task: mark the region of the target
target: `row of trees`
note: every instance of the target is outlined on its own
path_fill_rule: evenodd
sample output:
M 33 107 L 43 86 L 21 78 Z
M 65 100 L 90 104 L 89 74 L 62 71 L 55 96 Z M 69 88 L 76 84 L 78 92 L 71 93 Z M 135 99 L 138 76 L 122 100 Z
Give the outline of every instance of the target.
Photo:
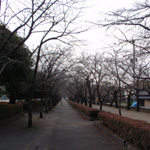
M 100 104 L 100 110 L 102 110 L 102 101 L 104 102 L 106 97 L 112 94 L 113 98 L 111 104 L 111 106 L 114 100 L 116 107 L 119 107 L 119 112 L 121 116 L 121 100 L 123 97 L 125 90 L 127 94 L 127 109 L 130 109 L 130 105 L 131 95 L 136 95 L 137 105 L 137 111 L 140 111 L 139 104 L 140 104 L 139 97 L 139 91 L 144 90 L 150 94 L 150 77 L 149 66 L 150 68 L 149 59 L 149 34 L 150 28 L 149 21 L 150 17 L 149 13 L 150 7 L 149 1 L 145 0 L 144 2 L 134 4 L 133 8 L 124 8 L 113 12 L 109 12 L 104 19 L 99 21 L 95 23 L 98 27 L 102 27 L 106 28 L 109 36 L 114 36 L 113 40 L 109 38 L 113 44 L 109 43 L 108 52 L 99 56 L 98 55 L 92 56 L 84 56 L 79 62 L 74 71 L 75 77 L 70 81 L 72 85 L 77 90 L 74 92 L 71 91 L 73 97 L 76 97 L 77 101 L 84 95 L 84 100 L 87 100 L 87 95 L 90 100 L 89 104 L 91 105 L 92 100 L 95 99 L 95 95 L 99 97 Z M 82 86 L 79 86 L 81 82 L 83 88 L 78 88 Z M 88 92 L 85 94 L 83 93 Z
M 75 0 L 38 0 L 40 1 L 28 0 L 23 2 L 19 0 L 12 1 L 8 0 L 1 1 L 0 24 L 0 71 L 1 85 L 5 86 L 10 98 L 10 103 L 15 103 L 16 99 L 26 99 L 29 103 L 28 123 L 28 127 L 32 127 L 32 99 L 37 97 L 41 99 L 41 101 L 45 100 L 46 107 L 50 109 L 56 104 L 58 99 L 61 94 L 60 92 L 59 85 L 62 85 L 67 79 L 67 72 L 70 68 L 73 62 L 69 63 L 70 61 L 69 55 L 70 51 L 77 40 L 74 36 L 86 30 L 78 26 L 74 26 L 74 24 L 78 18 L 83 6 L 84 0 L 79 1 Z M 32 49 L 27 47 L 26 48 L 26 44 L 30 44 L 33 43 Z M 40 115 L 42 118 L 42 105 Z
M 127 98 L 127 109 L 130 109 L 131 101 L 132 96 L 133 98 L 133 91 L 136 90 L 136 99 L 138 104 L 137 111 L 140 111 L 139 104 L 140 104 L 139 97 L 139 92 L 143 90 L 150 92 L 149 80 L 147 80 L 149 77 L 149 64 L 147 61 L 148 57 L 146 55 L 138 56 L 138 60 L 136 63 L 135 67 L 133 67 L 133 55 L 127 55 L 121 50 L 115 51 L 117 50 L 112 49 L 112 52 L 108 53 L 99 54 L 93 55 L 83 55 L 78 62 L 72 69 L 71 77 L 69 85 L 70 96 L 78 102 L 85 103 L 86 106 L 89 100 L 89 106 L 92 107 L 92 103 L 94 102 L 96 97 L 98 97 L 100 105 L 100 109 L 102 112 L 102 104 L 107 102 L 109 99 L 111 107 L 114 102 L 117 109 L 119 106 L 119 113 L 121 116 L 121 103 L 123 99 Z
M 53 47 L 49 45 L 45 45 L 41 54 L 40 55 L 39 64 L 36 76 L 34 80 L 34 84 L 32 84 L 33 80 L 34 71 L 34 61 L 30 50 L 24 45 L 23 45 L 9 53 L 9 49 L 11 49 L 16 46 L 16 45 L 21 39 L 16 33 L 7 46 L 6 49 L 2 49 L 0 52 L 1 56 L 3 56 L 0 60 L 1 73 L 0 76 L 0 86 L 4 87 L 7 92 L 7 96 L 9 97 L 11 104 L 15 104 L 16 100 L 26 100 L 27 102 L 31 102 L 30 108 L 32 111 L 32 99 L 41 99 L 41 104 L 40 117 L 43 117 L 42 111 L 43 104 L 47 105 L 46 106 L 46 113 L 54 107 L 58 102 L 63 93 L 62 94 L 60 88 L 68 79 L 67 73 L 74 63 L 74 62 L 71 58 L 72 52 L 72 48 L 68 46 L 63 48 L 59 46 Z M 1 34 L 1 45 L 5 39 L 11 34 L 11 31 L 7 29 L 3 25 L 3 34 Z
M 82 9 L 82 5 L 83 1 L 71 0 L 40 0 L 37 2 L 30 0 L 23 2 L 17 0 L 12 3 L 10 0 L 4 0 L 1 5 L 3 6 L 1 11 L 0 22 L 0 75 L 1 85 L 5 86 L 9 94 L 11 103 L 15 103 L 15 99 L 25 98 L 29 103 L 29 112 L 28 127 L 32 127 L 32 99 L 39 97 L 41 99 L 41 103 L 45 102 L 47 111 L 56 105 L 57 101 L 62 94 L 61 92 L 64 87 L 68 87 L 69 95 L 78 102 L 85 103 L 86 106 L 89 98 L 89 106 L 92 107 L 92 103 L 97 96 L 100 104 L 100 110 L 102 110 L 102 104 L 110 99 L 111 99 L 111 107 L 114 101 L 117 108 L 119 106 L 119 112 L 121 116 L 121 101 L 126 91 L 128 98 L 128 109 L 130 109 L 130 100 L 134 90 L 136 93 L 138 105 L 137 109 L 139 112 L 139 103 L 138 94 L 140 90 L 144 89 L 150 92 L 149 77 L 149 56 L 145 54 L 149 54 L 149 27 L 148 22 L 149 16 L 146 12 L 150 9 L 148 2 L 136 5 L 138 8 L 126 10 L 125 9 L 109 14 L 106 22 L 99 21 L 96 25 L 106 27 L 117 27 L 121 35 L 115 37 L 117 42 L 113 45 L 109 47 L 109 51 L 102 54 L 91 55 L 87 55 L 83 53 L 81 57 L 74 60 L 71 53 L 73 46 L 78 41 L 75 37 L 75 35 L 87 31 L 79 26 L 74 26 L 75 21 L 77 20 Z M 37 41 L 30 50 L 25 44 L 32 40 Z M 127 29 L 122 30 L 121 25 L 126 25 Z M 43 107 L 41 106 L 40 116 L 43 116 L 42 112 Z M 136 34 L 133 30 L 134 27 L 137 36 L 132 36 Z M 113 20 L 115 16 L 117 20 Z

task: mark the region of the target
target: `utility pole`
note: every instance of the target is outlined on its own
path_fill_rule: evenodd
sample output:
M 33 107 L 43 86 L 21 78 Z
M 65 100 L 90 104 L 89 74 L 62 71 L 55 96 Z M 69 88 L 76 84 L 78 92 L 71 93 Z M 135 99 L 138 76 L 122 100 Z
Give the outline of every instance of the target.
M 133 59 L 132 63 L 133 67 L 133 86 L 134 88 L 135 86 L 135 60 L 136 62 L 135 55 L 135 40 L 132 40 L 133 48 Z M 136 96 L 135 97 L 136 92 L 135 88 L 133 90 L 133 102 L 135 102 Z
M 0 15 L 1 13 L 1 0 L 0 1 Z

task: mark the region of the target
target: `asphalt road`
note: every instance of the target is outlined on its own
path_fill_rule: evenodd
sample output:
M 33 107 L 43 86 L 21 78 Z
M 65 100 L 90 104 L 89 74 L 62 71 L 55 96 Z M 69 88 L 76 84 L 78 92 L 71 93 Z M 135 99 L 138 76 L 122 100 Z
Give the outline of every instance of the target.
M 62 107 L 60 103 L 50 112 L 48 114 L 44 114 L 44 119 L 38 118 L 39 114 L 34 112 L 33 118 L 33 122 L 34 128 L 30 129 L 26 128 L 27 120 L 27 115 L 9 120 L 4 122 L 0 123 L 0 150 L 117 150 L 121 149 L 118 143 L 113 140 L 111 136 L 106 136 L 104 132 L 98 130 L 94 127 L 94 123 L 85 119 L 65 101 L 62 101 Z

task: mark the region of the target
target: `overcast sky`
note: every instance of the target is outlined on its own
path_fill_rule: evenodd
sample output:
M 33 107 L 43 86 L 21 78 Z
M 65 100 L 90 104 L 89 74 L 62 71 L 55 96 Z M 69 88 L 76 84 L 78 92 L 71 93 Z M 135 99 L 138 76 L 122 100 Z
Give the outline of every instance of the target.
M 92 6 L 86 9 L 85 8 L 85 13 L 83 17 L 84 19 L 88 21 L 95 22 L 99 20 L 103 17 L 102 14 L 103 13 L 107 13 L 110 11 L 114 11 L 118 9 L 125 8 L 129 8 L 133 7 L 133 6 L 135 2 L 140 2 L 145 0 L 111 0 L 87 0 L 86 5 L 87 6 Z M 96 51 L 101 51 L 103 47 L 105 47 L 109 41 L 108 40 L 105 36 L 106 31 L 104 30 L 106 29 L 102 28 L 95 27 L 94 29 L 90 30 L 87 32 L 81 35 L 81 37 L 86 39 L 88 42 L 87 41 L 87 46 L 82 47 L 81 49 L 90 53 L 92 53 Z
M 86 0 L 86 6 L 85 4 L 86 10 L 85 8 L 82 14 L 82 18 L 80 18 L 80 21 L 82 20 L 83 21 L 82 23 L 80 22 L 81 26 L 84 25 L 84 21 L 89 22 L 96 22 L 102 18 L 104 16 L 101 14 L 107 13 L 110 11 L 114 11 L 118 9 L 124 8 L 128 8 L 132 7 L 135 2 L 145 1 L 143 0 L 110 0 Z M 85 51 L 89 53 L 94 53 L 102 50 L 104 46 L 105 48 L 110 40 L 105 36 L 106 32 L 104 28 L 100 28 L 95 26 L 95 27 L 90 30 L 86 32 L 81 34 L 79 37 L 80 38 L 87 41 L 85 46 L 79 45 L 82 47 L 76 49 L 78 52 L 79 53 L 83 51 Z M 31 48 L 33 43 L 30 42 L 34 40 L 29 40 L 26 44 Z M 88 25 L 92 26 L 93 25 L 88 23 Z M 35 38 L 34 41 L 36 41 Z

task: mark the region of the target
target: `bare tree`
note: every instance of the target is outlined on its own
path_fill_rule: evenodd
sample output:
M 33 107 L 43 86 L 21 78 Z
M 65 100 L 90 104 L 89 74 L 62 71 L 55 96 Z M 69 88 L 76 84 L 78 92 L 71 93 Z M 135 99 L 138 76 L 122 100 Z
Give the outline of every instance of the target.
M 91 56 L 89 56 L 83 55 L 83 56 L 80 61 L 81 68 L 80 69 L 80 73 L 86 82 L 87 90 L 88 88 L 89 100 L 89 107 L 92 107 L 92 103 L 95 102 L 95 96 L 96 88 L 95 84 L 96 86 L 94 79 L 94 77 L 92 73 L 93 71 L 92 67 L 93 61 Z
M 76 74 L 73 75 L 73 73 L 70 81 L 69 89 L 68 89 L 73 95 L 71 96 L 74 96 L 76 101 L 77 101 L 77 103 L 81 102 L 83 104 L 84 102 L 86 106 L 87 105 L 87 101 L 86 96 L 87 96 L 86 89 L 86 85 L 85 81 L 82 77 L 77 71 Z
M 46 112 L 48 112 L 48 108 L 50 110 L 57 104 L 57 100 L 52 97 L 57 95 L 55 94 L 58 93 L 59 93 L 60 88 L 58 88 L 68 80 L 68 76 L 67 73 L 74 63 L 71 58 L 71 49 L 70 47 L 66 48 L 61 48 L 57 47 L 56 49 L 51 46 L 48 46 L 48 45 L 44 47 L 45 51 L 41 54 L 40 59 L 38 72 L 41 72 L 41 82 L 39 82 L 39 83 L 41 87 L 41 104 L 44 98 L 46 106 Z M 40 117 L 42 117 L 42 104 L 41 106 Z M 37 84 L 37 79 L 36 78 L 36 82 Z M 48 50 L 51 49 L 51 51 Z M 39 81 L 39 78 L 38 80 Z
M 102 111 L 102 103 L 103 105 L 102 96 L 103 93 L 102 90 L 103 81 L 107 74 L 107 72 L 104 66 L 104 56 L 102 53 L 101 55 L 95 54 L 93 58 L 93 59 L 90 70 L 94 78 L 95 86 L 96 84 L 96 89 L 98 97 L 98 101 L 100 102 L 100 111 Z
M 149 72 L 149 70 L 147 67 L 150 61 L 146 58 L 149 58 L 149 30 L 150 32 L 149 23 L 149 18 L 150 20 L 149 10 L 150 8 L 149 1 L 144 0 L 146 1 L 135 3 L 135 5 L 131 8 L 127 8 L 121 9 L 111 12 L 107 14 L 107 18 L 104 19 L 106 20 L 101 20 L 97 23 L 96 24 L 102 27 L 106 27 L 108 29 L 114 29 L 120 33 L 119 35 L 118 32 L 115 34 L 114 30 L 110 33 L 115 36 L 113 37 L 116 39 L 116 43 L 111 46 L 115 49 L 119 49 L 124 50 L 124 52 L 118 61 L 120 62 L 121 59 L 124 60 L 117 68 L 120 70 L 118 73 L 122 72 L 126 72 L 125 78 L 129 79 L 128 80 L 128 81 L 119 77 L 121 84 L 125 84 L 129 89 L 128 91 L 129 95 L 128 96 L 129 100 L 132 92 L 130 91 L 136 91 L 136 93 L 135 93 L 138 105 L 137 106 L 137 111 L 139 111 L 139 98 L 138 94 L 141 89 L 141 80 L 149 80 L 149 73 L 147 73 L 147 78 L 145 72 Z M 141 56 L 142 57 L 146 60 L 142 64 Z
M 126 82 L 125 77 L 127 73 L 127 70 L 123 70 L 121 69 L 122 67 L 122 61 L 124 61 L 120 59 L 120 54 L 121 56 L 120 50 L 118 51 L 113 51 L 113 53 L 112 53 L 110 58 L 106 58 L 107 62 L 106 66 L 105 66 L 109 72 L 109 73 L 112 77 L 111 80 L 112 78 L 111 84 L 112 82 L 112 89 L 114 97 L 111 103 L 111 106 L 114 100 L 117 108 L 118 106 L 118 102 L 117 100 L 119 96 L 119 113 L 121 116 L 121 102 L 122 98 L 123 84 Z
M 2 24 L 6 27 L 10 27 L 12 31 L 12 32 L 1 46 L 0 49 L 3 49 L 11 39 L 13 35 L 17 33 L 19 35 L 23 38 L 22 39 L 19 43 L 16 44 L 15 48 L 12 49 L 8 52 L 10 53 L 19 47 L 26 42 L 30 41 L 34 36 L 34 38 L 38 36 L 36 46 L 37 47 L 33 48 L 32 54 L 36 55 L 35 66 L 32 81 L 31 86 L 29 91 L 31 92 L 34 86 L 36 80 L 36 76 L 40 59 L 42 48 L 42 47 L 46 42 L 54 40 L 55 42 L 56 40 L 61 43 L 70 45 L 76 41 L 78 41 L 73 39 L 73 34 L 78 34 L 84 31 L 84 29 L 82 30 L 76 26 L 72 25 L 78 18 L 82 8 L 82 5 L 77 5 L 85 0 L 82 1 L 70 0 L 65 1 L 61 0 L 53 0 L 51 1 L 47 0 L 33 1 L 35 0 L 30 1 L 26 1 L 22 2 L 18 0 L 13 3 L 12 2 L 7 0 L 2 2 L 3 9 L 1 13 L 1 24 Z M 29 117 L 28 122 L 28 127 L 32 127 L 32 110 L 31 105 L 32 101 L 30 97 Z M 5 54 L 5 56 L 1 56 L 1 60 L 2 58 L 3 57 L 8 57 L 8 54 Z M 30 92 L 29 95 L 31 95 Z
M 132 39 L 133 39 L 138 42 L 136 42 L 135 46 L 139 49 L 139 53 L 142 54 L 149 53 L 149 34 L 150 30 L 149 23 L 150 17 L 149 12 L 150 8 L 149 1 L 145 0 L 142 2 L 136 2 L 132 8 L 125 8 L 110 12 L 106 14 L 107 18 L 104 20 L 100 20 L 97 24 L 101 26 L 109 28 L 113 28 L 113 26 L 115 30 L 119 30 L 119 31 L 122 35 L 123 38 L 119 38 L 122 36 L 117 36 L 117 33 L 116 36 L 120 42 L 120 44 L 128 43 L 132 43 Z M 113 34 L 115 35 L 114 31 Z
M 41 0 L 37 2 L 33 1 L 35 0 L 21 2 L 17 0 L 14 2 L 8 0 L 4 0 L 3 2 L 2 0 L 2 11 L 0 16 L 1 20 L 0 21 L 1 25 L 5 28 L 10 28 L 12 32 L 8 35 L 4 42 L 0 44 L 0 50 L 5 48 L 9 42 L 12 38 L 14 34 L 18 34 L 23 39 L 16 43 L 15 47 L 11 48 L 8 52 L 3 55 L 0 56 L 0 60 L 4 58 L 8 58 L 9 60 L 9 54 L 16 49 L 17 49 L 22 45 L 32 40 L 36 40 L 38 41 L 34 42 L 36 47 L 33 47 L 33 53 L 37 52 L 37 54 L 39 54 L 41 50 L 40 50 L 43 44 L 51 40 L 59 41 L 63 43 L 70 44 L 78 40 L 73 40 L 73 34 L 77 34 L 82 32 L 84 29 L 81 31 L 77 26 L 73 26 L 73 24 L 78 18 L 82 8 L 81 9 L 82 5 L 77 5 L 85 0 L 81 1 L 71 0 L 64 1 L 52 0 L 53 1 L 45 0 Z M 6 67 L 6 63 L 2 68 Z M 38 62 L 38 56 L 37 58 L 37 64 Z M 0 31 L 3 32 L 3 30 Z M 11 63 L 11 61 L 8 62 Z

